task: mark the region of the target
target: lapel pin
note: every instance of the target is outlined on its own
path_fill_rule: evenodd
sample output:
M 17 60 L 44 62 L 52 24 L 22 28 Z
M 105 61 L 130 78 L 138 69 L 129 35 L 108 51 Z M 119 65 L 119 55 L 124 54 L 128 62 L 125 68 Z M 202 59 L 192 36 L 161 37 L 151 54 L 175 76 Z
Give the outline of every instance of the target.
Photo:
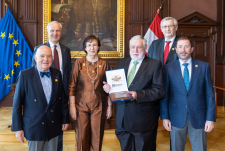
M 83 63 L 83 66 L 85 66 L 85 63 Z
M 198 67 L 198 65 L 195 65 L 195 67 Z
M 174 50 L 174 48 L 171 49 Z
M 36 102 L 36 98 L 34 101 Z
M 101 65 L 98 66 L 101 67 Z
M 58 79 L 55 79 L 55 82 L 58 82 Z

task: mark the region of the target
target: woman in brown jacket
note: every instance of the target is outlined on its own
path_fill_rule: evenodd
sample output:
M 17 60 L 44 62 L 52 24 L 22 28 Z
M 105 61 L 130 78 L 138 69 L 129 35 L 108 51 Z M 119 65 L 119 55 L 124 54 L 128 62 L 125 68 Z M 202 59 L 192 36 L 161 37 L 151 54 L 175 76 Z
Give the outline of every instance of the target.
M 76 143 L 76 147 L 77 151 L 101 151 L 102 141 L 104 132 L 104 128 L 105 120 L 111 117 L 112 113 L 111 102 L 107 95 L 103 89 L 103 83 L 106 79 L 105 75 L 105 71 L 110 69 L 107 60 L 102 59 L 98 57 L 98 53 L 100 49 L 100 42 L 98 38 L 92 35 L 84 40 L 83 44 L 83 48 L 87 54 L 87 56 L 76 60 L 73 71 L 70 78 L 69 85 L 69 90 L 70 112 L 71 116 L 75 121 Z

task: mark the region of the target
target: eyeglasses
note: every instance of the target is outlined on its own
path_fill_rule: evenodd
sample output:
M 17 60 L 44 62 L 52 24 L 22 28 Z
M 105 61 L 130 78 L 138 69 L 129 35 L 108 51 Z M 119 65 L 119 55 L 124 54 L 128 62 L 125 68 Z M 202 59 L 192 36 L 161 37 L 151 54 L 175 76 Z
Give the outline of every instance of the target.
M 169 25 L 167 26 L 162 26 L 160 27 L 164 29 L 171 28 L 176 25 Z
M 98 47 L 98 45 L 94 44 L 93 45 L 89 44 L 90 45 L 86 45 L 86 47 Z

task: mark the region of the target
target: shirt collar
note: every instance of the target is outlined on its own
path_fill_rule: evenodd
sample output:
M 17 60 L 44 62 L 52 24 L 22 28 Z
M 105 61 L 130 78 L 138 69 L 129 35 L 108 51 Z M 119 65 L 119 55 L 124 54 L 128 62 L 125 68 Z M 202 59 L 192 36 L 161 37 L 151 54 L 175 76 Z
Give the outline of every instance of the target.
M 176 34 L 173 38 L 169 39 L 169 40 L 165 38 L 165 42 L 168 41 L 174 42 L 173 41 L 175 40 L 176 36 Z
M 184 65 L 182 64 L 184 63 L 188 63 L 189 66 L 192 62 L 192 58 L 190 58 L 187 62 L 184 62 L 180 59 L 179 58 L 180 66 Z
M 46 70 L 48 71 L 43 71 L 37 66 L 36 66 L 39 73 L 42 72 L 50 72 L 50 69 Z
M 51 48 L 54 48 L 54 45 L 58 45 L 56 46 L 59 47 L 59 41 L 57 44 L 53 44 L 50 40 L 49 42 Z

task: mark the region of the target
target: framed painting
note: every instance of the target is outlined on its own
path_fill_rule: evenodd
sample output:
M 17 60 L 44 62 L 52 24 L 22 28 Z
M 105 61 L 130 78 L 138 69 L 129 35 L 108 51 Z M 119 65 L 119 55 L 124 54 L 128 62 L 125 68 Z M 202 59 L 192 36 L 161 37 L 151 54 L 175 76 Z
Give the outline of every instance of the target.
M 83 41 L 87 36 L 92 35 L 99 37 L 101 44 L 100 50 L 98 54 L 100 58 L 124 58 L 124 45 L 125 7 L 125 0 L 43 0 L 43 41 L 44 43 L 48 41 L 47 28 L 48 23 L 54 20 L 59 21 L 62 25 L 62 36 L 59 42 L 67 46 L 71 49 L 71 58 L 78 58 L 82 57 L 86 55 L 82 48 L 83 48 Z

